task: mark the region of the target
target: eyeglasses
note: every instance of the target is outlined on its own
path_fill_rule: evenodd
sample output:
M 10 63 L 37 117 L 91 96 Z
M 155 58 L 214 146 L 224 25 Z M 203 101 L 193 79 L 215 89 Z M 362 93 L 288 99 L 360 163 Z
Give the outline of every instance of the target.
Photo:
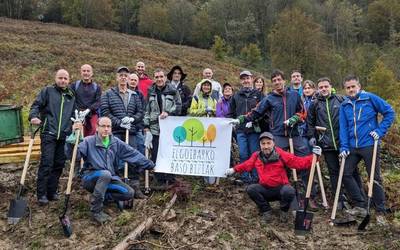
M 103 128 L 110 128 L 113 126 L 109 125 L 98 125 L 98 127 Z

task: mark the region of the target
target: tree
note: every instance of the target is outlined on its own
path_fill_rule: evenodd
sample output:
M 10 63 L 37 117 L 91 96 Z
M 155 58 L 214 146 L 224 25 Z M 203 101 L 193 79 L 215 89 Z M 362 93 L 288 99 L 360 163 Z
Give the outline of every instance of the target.
M 164 39 L 171 29 L 169 22 L 168 14 L 167 10 L 163 4 L 158 2 L 147 3 L 142 5 L 139 11 L 139 25 L 138 23 L 139 32 L 143 34 L 148 35 L 152 38 Z
M 175 128 L 173 132 L 173 137 L 174 139 L 178 144 L 179 145 L 186 140 L 186 138 L 187 134 L 185 128 L 183 126 L 179 126 Z
M 204 127 L 202 123 L 197 119 L 193 118 L 189 118 L 191 119 L 187 119 L 183 124 L 183 128 L 186 130 L 186 140 L 190 141 L 192 147 L 194 141 L 202 141 L 204 133 Z
M 207 48 L 210 47 L 213 41 L 212 21 L 210 17 L 205 9 L 202 9 L 195 14 L 193 18 L 193 24 L 191 32 L 191 43 L 203 48 Z
M 206 135 L 207 133 L 207 139 L 210 143 L 210 147 L 212 146 L 212 142 L 215 140 L 217 132 L 216 134 L 216 126 L 214 124 L 210 124 L 207 129 Z
M 313 21 L 310 17 L 304 15 L 303 13 L 296 9 L 289 10 L 285 10 L 280 16 L 278 21 L 273 27 L 268 36 L 268 39 L 270 43 L 270 50 L 272 65 L 273 67 L 282 69 L 287 72 L 293 69 L 299 69 L 308 74 L 308 77 L 314 77 L 316 78 L 322 75 L 327 75 L 327 66 L 331 60 L 330 53 L 330 49 L 326 40 L 325 35 L 321 30 L 321 26 Z
M 214 43 L 211 49 L 213 51 L 215 59 L 218 60 L 223 60 L 226 55 L 228 50 L 225 40 L 223 39 L 219 36 L 215 36 L 214 39 Z
M 141 1 L 135 0 L 114 0 L 113 7 L 114 11 L 113 20 L 116 24 L 118 26 L 118 30 L 124 33 L 128 33 L 133 34 L 137 33 L 138 19 L 139 12 Z
M 181 44 L 189 40 L 189 35 L 192 28 L 192 19 L 195 12 L 195 6 L 191 3 L 185 0 L 171 0 L 167 2 L 168 10 L 168 18 L 171 29 L 170 30 L 169 36 L 172 42 Z
M 389 100 L 399 100 L 400 95 L 398 91 L 399 87 L 400 87 L 400 83 L 396 81 L 396 78 L 393 72 L 389 69 L 386 66 L 382 60 L 378 59 L 375 64 L 371 72 L 368 77 L 368 82 L 366 86 L 366 89 L 376 94 L 384 99 Z
M 262 59 L 261 55 L 261 51 L 258 46 L 257 44 L 251 43 L 246 46 L 242 48 L 241 52 L 241 56 L 245 61 L 248 65 L 254 66 L 258 64 Z

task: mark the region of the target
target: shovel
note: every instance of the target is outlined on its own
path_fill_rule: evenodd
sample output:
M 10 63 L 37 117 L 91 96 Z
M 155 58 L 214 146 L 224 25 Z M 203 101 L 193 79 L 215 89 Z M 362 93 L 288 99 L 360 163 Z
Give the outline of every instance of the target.
M 342 181 L 344 171 L 345 163 L 345 158 L 342 158 L 339 172 L 338 181 L 335 194 L 334 202 L 331 214 L 330 223 L 330 225 L 334 225 L 341 226 L 348 225 L 356 223 L 356 221 L 353 217 L 349 216 L 347 218 L 341 219 L 336 219 L 336 215 L 338 203 Z
M 297 200 L 298 204 L 300 204 L 299 194 L 298 189 L 298 180 L 297 173 L 295 169 L 292 169 L 292 174 L 294 183 L 295 191 L 295 196 Z M 294 154 L 294 150 L 293 139 L 290 135 L 289 140 L 289 145 L 290 153 L 293 154 Z
M 127 183 L 125 184 L 129 185 L 128 172 L 128 164 L 129 163 L 125 162 L 124 167 L 124 183 Z M 133 199 L 131 199 L 123 201 L 123 208 L 126 209 L 132 209 L 133 207 Z M 130 130 L 126 129 L 125 142 L 127 144 L 129 144 L 129 131 Z
M 79 129 L 75 131 L 76 135 L 76 138 L 74 146 L 73 151 L 69 173 L 66 192 L 65 197 L 64 208 L 62 213 L 59 217 L 60 222 L 65 236 L 69 238 L 72 234 L 72 228 L 70 220 L 68 216 L 66 215 L 67 213 L 71 190 L 73 177 L 74 175 L 74 171 L 77 153 L 78 146 L 80 138 L 80 133 L 81 131 Z
M 374 142 L 373 155 L 371 168 L 369 184 L 368 189 L 368 197 L 367 210 L 367 214 L 366 216 L 358 227 L 358 230 L 365 230 L 366 226 L 369 224 L 370 218 L 370 207 L 371 199 L 373 191 L 374 176 L 375 172 L 376 162 L 377 153 L 378 145 L 378 140 L 375 140 Z
M 144 192 L 146 195 L 150 194 L 151 190 L 149 184 L 149 170 L 145 170 L 145 187 Z M 148 160 L 149 158 L 149 149 L 147 148 L 145 148 L 145 156 Z
M 295 226 L 295 234 L 298 235 L 304 235 L 308 233 L 311 229 L 313 217 L 313 213 L 307 211 L 309 200 L 311 192 L 311 188 L 313 183 L 314 176 L 316 163 L 317 161 L 317 157 L 314 153 L 313 156 L 311 168 L 309 177 L 308 182 L 305 199 L 304 202 L 304 210 L 300 210 L 296 211 Z
M 14 225 L 18 223 L 21 218 L 25 215 L 25 213 L 27 206 L 27 201 L 23 199 L 22 195 L 24 191 L 25 187 L 24 184 L 29 164 L 31 154 L 33 145 L 34 143 L 34 138 L 37 132 L 39 131 L 40 127 L 38 127 L 33 133 L 32 129 L 32 125 L 30 125 L 31 138 L 30 139 L 28 149 L 25 160 L 23 171 L 21 177 L 19 189 L 16 198 L 10 201 L 10 204 L 8 212 L 8 224 L 12 224 Z

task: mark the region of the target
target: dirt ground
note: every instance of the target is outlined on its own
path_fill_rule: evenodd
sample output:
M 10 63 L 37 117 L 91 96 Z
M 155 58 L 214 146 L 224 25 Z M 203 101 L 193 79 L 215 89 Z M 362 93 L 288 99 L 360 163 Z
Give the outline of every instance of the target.
M 184 181 L 191 184 L 192 192 L 188 200 L 176 202 L 166 220 L 156 222 L 152 229 L 130 247 L 133 249 L 400 249 L 400 227 L 391 214 L 388 218 L 392 225 L 388 228 L 378 228 L 373 218 L 367 231 L 359 234 L 355 226 L 347 227 L 334 227 L 329 225 L 330 210 L 326 211 L 321 209 L 315 213 L 312 233 L 303 238 L 295 236 L 292 218 L 288 224 L 281 224 L 278 219 L 278 203 L 273 203 L 274 212 L 277 216 L 272 223 L 267 225 L 260 223 L 260 218 L 255 206 L 247 196 L 243 186 L 237 186 L 225 178 L 218 189 L 208 188 L 203 185 L 201 178 L 184 178 Z M 14 198 L 22 166 L 8 165 L 2 165 L 0 169 L 0 195 L 1 199 L 0 212 L 0 249 L 110 249 L 119 242 L 142 221 L 150 215 L 159 215 L 173 194 L 166 192 L 154 192 L 149 199 L 135 202 L 135 207 L 129 211 L 120 212 L 115 205 L 106 206 L 106 211 L 114 218 L 111 222 L 100 226 L 91 220 L 88 203 L 88 193 L 81 189 L 77 180 L 74 184 L 69 213 L 73 226 L 73 236 L 68 239 L 64 237 L 59 223 L 58 216 L 62 210 L 64 196 L 59 202 L 53 202 L 48 206 L 38 208 L 34 194 L 34 182 L 36 166 L 32 166 L 28 173 L 27 194 L 30 207 L 30 215 L 23 219 L 15 226 L 7 226 L 7 215 L 9 200 Z M 391 205 L 398 209 L 398 198 L 394 198 L 392 193 L 388 198 Z M 389 188 L 395 190 L 395 197 L 399 195 L 400 183 L 397 183 Z M 63 191 L 67 181 L 65 176 L 61 181 Z

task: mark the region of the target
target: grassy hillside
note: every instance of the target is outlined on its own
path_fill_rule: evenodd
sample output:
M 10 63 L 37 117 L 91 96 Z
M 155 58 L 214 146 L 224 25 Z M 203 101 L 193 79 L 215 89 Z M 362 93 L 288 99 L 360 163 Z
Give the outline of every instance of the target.
M 76 28 L 54 24 L 48 24 L 0 18 L 0 102 L 26 105 L 30 104 L 38 90 L 43 86 L 53 81 L 55 69 L 65 68 L 70 72 L 72 80 L 80 79 L 79 69 L 82 64 L 88 63 L 94 66 L 95 78 L 105 89 L 112 85 L 115 78 L 114 72 L 117 66 L 125 65 L 133 69 L 138 60 L 143 60 L 146 64 L 147 70 L 151 75 L 155 68 L 159 67 L 169 70 L 173 65 L 180 64 L 188 75 L 187 83 L 192 86 L 201 79 L 202 71 L 205 67 L 213 68 L 216 79 L 222 82 L 229 81 L 233 83 L 239 82 L 237 76 L 242 68 L 228 63 L 215 61 L 211 51 L 184 46 L 177 46 L 151 39 L 107 31 Z

